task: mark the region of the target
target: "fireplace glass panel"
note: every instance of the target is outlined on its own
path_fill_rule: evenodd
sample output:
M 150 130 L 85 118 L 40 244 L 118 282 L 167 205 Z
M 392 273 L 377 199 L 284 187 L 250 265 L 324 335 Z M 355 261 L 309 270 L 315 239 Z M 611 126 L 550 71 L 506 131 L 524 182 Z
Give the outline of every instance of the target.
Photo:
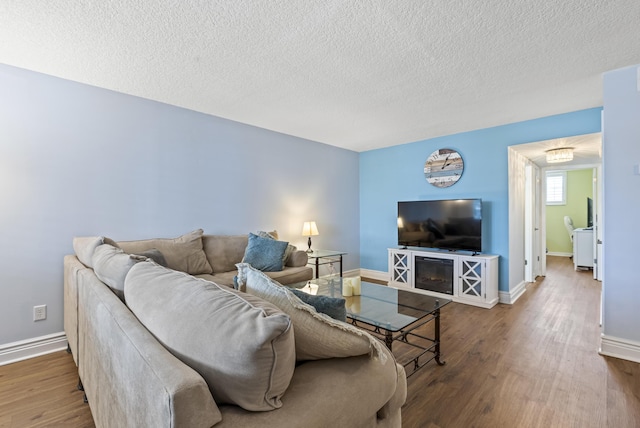
M 414 281 L 415 287 L 420 289 L 437 292 L 445 294 L 453 295 L 453 281 L 454 261 L 449 259 L 445 259 L 416 256 L 414 261 L 415 265 L 415 276 Z

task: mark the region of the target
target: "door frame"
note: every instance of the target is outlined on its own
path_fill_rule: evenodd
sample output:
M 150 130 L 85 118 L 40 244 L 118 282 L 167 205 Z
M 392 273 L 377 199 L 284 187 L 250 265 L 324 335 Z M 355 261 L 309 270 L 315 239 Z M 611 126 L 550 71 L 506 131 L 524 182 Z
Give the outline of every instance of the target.
M 546 238 L 546 171 L 562 171 L 585 170 L 592 169 L 594 177 L 601 176 L 601 164 L 585 164 L 583 165 L 572 165 L 545 167 L 541 169 L 541 176 L 542 180 L 540 192 L 539 207 L 537 207 L 540 213 L 541 237 Z M 594 279 L 598 279 L 596 274 L 601 271 L 603 267 L 602 260 L 602 245 L 596 246 L 598 241 L 602 242 L 602 228 L 598 226 L 601 224 L 602 200 L 602 185 L 601 180 L 594 180 L 593 185 L 592 198 L 594 202 L 594 249 L 596 249 L 594 255 L 598 262 L 598 268 L 594 267 Z M 546 277 L 546 250 L 541 252 L 541 275 Z

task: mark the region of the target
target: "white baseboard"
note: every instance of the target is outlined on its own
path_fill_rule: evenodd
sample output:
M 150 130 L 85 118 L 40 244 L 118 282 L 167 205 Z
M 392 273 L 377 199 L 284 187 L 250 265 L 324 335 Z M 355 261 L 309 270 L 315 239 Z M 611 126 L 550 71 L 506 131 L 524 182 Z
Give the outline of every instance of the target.
M 6 344 L 0 346 L 0 366 L 63 350 L 67 349 L 67 340 L 64 332 L 61 332 L 25 340 Z
M 505 304 L 514 304 L 518 299 L 518 298 L 522 296 L 526 290 L 526 283 L 523 281 L 517 285 L 511 290 L 507 292 L 499 291 L 499 302 Z
M 572 257 L 573 255 L 573 253 L 555 252 L 549 252 L 545 255 L 549 256 L 568 257 Z
M 601 338 L 599 353 L 605 356 L 613 357 L 630 361 L 640 363 L 640 342 L 637 342 L 626 339 L 616 338 L 618 337 L 607 336 L 603 334 Z
M 355 275 L 359 275 L 363 277 L 374 279 L 380 281 L 389 282 L 389 273 L 385 271 L 380 271 L 365 269 L 359 269 L 359 273 Z M 350 275 L 346 275 L 344 276 L 348 276 Z

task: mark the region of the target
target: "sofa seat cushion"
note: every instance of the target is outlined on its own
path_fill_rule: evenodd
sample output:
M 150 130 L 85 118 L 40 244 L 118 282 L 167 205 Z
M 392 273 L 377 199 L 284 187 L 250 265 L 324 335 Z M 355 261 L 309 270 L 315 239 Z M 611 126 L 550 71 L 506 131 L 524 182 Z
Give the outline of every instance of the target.
M 292 284 L 310 280 L 313 275 L 313 271 L 311 267 L 288 267 L 278 272 L 266 272 L 264 273 L 281 284 Z M 233 271 L 210 274 L 204 274 L 196 275 L 196 277 L 222 285 L 234 288 L 234 279 L 237 275 L 237 271 L 234 267 Z
M 148 261 L 134 265 L 125 279 L 125 295 L 128 306 L 146 328 L 168 349 L 181 360 L 199 373 L 206 381 L 216 402 L 234 404 L 251 411 L 265 411 L 282 407 L 281 397 L 290 383 L 295 368 L 295 347 L 292 323 L 289 317 L 275 306 L 258 298 L 179 272 L 167 269 Z
M 385 359 L 387 354 L 383 351 L 381 342 L 366 332 L 346 323 L 335 320 L 325 314 L 320 314 L 311 306 L 303 302 L 287 288 L 276 282 L 260 271 L 245 263 L 238 264 L 238 284 L 239 290 L 252 294 L 272 303 L 290 316 L 294 326 L 296 357 L 298 361 L 348 357 L 368 354 Z
M 272 412 L 251 413 L 234 406 L 220 406 L 222 421 L 215 428 L 250 427 L 303 427 L 307 428 L 376 427 L 401 427 L 400 419 L 392 420 L 393 414 L 389 414 L 389 410 L 399 415 L 400 409 L 406 398 L 406 376 L 402 366 L 397 365 L 390 354 L 384 362 L 364 356 L 307 361 L 298 365 L 288 390 L 283 399 L 283 408 Z M 298 415 L 297 419 L 292 420 L 292 415 Z
M 126 252 L 132 254 L 138 254 L 152 249 L 156 249 L 160 251 L 164 257 L 169 268 L 194 275 L 201 274 L 212 273 L 213 271 L 204 251 L 202 238 L 203 232 L 202 228 L 176 238 L 170 239 L 161 238 L 144 240 L 130 241 L 121 241 L 116 244 Z
M 234 288 L 234 278 L 237 274 L 236 270 L 230 272 L 226 272 L 214 274 L 206 274 L 196 275 L 197 278 L 203 279 L 212 282 L 217 283 L 215 284 L 229 287 Z

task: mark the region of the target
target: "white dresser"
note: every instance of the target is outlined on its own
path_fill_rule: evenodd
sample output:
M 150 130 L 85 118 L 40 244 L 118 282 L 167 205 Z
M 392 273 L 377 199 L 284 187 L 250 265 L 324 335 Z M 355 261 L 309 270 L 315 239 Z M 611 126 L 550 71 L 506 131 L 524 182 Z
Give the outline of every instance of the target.
M 591 229 L 578 228 L 573 230 L 573 258 L 575 271 L 581 268 L 593 268 L 594 260 L 593 248 L 594 246 L 593 230 Z

